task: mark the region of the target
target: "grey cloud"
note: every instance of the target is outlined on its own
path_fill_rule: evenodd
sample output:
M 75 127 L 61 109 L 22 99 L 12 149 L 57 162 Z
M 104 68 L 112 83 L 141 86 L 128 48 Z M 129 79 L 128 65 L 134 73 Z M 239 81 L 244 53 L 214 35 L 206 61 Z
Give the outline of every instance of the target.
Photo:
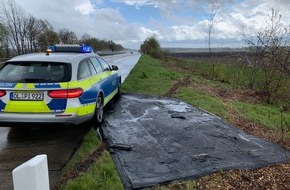
M 126 47 L 133 47 L 138 48 L 139 44 L 148 37 L 154 35 L 164 44 L 171 45 L 176 41 L 176 45 L 189 44 L 196 41 L 196 44 L 203 44 L 207 36 L 208 11 L 213 0 L 111 0 L 117 2 L 122 2 L 128 5 L 140 7 L 144 5 L 149 5 L 159 9 L 163 19 L 167 21 L 167 25 L 159 20 L 151 19 L 151 22 L 143 25 L 135 23 L 128 23 L 117 8 L 98 8 L 104 0 L 64 0 L 60 1 L 52 0 L 43 0 L 39 1 L 31 0 L 15 0 L 26 12 L 35 16 L 35 17 L 48 20 L 57 30 L 61 28 L 67 28 L 77 33 L 79 36 L 86 33 L 98 38 L 112 40 L 119 42 Z M 238 38 L 239 31 L 245 28 L 253 34 L 261 28 L 267 18 L 267 14 L 271 14 L 271 8 L 277 8 L 283 16 L 283 21 L 290 26 L 290 5 L 288 0 L 279 0 L 275 1 L 269 0 L 246 0 L 240 3 L 235 0 L 220 0 L 220 11 L 217 16 L 212 35 L 213 45 L 215 40 L 220 44 L 219 39 L 231 42 Z M 203 14 L 203 18 L 196 18 L 188 16 L 179 16 L 174 13 L 185 11 L 184 9 Z M 93 7 L 80 6 L 86 2 L 93 3 Z M 75 7 L 83 7 L 79 10 Z M 184 39 L 180 41 L 176 40 Z

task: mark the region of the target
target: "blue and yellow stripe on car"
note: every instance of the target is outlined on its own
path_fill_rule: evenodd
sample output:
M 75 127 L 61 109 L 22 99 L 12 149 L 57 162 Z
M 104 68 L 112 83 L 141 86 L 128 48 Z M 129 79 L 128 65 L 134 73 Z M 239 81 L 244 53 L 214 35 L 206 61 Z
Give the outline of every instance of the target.
M 76 105 L 74 100 L 68 100 L 68 104 L 64 114 L 75 113 L 80 116 L 86 115 L 89 114 L 93 114 L 95 110 L 97 96 L 101 93 L 103 94 L 104 101 L 104 105 L 106 105 L 112 98 L 117 92 L 117 89 L 110 93 L 111 89 L 111 77 L 113 77 L 117 78 L 117 73 L 113 73 L 113 75 L 111 75 L 112 70 L 107 72 L 109 73 L 105 72 L 100 74 L 80 81 L 77 81 L 69 82 L 68 86 L 71 88 L 82 87 L 84 90 L 83 94 L 78 98 L 78 100 L 80 104 Z
M 62 85 L 65 89 L 67 86 L 67 84 L 62 83 L 49 83 L 45 84 L 33 83 L 17 83 L 13 85 L 12 84 L 2 85 L 7 87 L 5 88 L 7 92 L 6 97 L 6 102 L 1 101 L 5 98 L 1 98 L 0 108 L 1 112 L 12 113 L 45 113 L 56 112 L 57 109 L 59 113 L 61 109 L 62 111 L 64 111 L 66 107 L 66 99 L 52 99 L 48 97 L 46 92 L 51 89 L 61 89 Z M 11 99 L 10 94 L 16 92 L 40 92 L 43 91 L 44 93 L 44 100 L 40 101 L 22 101 L 24 100 L 18 101 L 13 101 L 9 99 Z

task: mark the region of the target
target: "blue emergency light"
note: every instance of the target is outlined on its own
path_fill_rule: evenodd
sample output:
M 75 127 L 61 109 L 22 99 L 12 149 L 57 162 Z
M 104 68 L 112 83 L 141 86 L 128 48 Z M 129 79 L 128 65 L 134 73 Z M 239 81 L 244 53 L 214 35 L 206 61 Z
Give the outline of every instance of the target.
M 48 46 L 48 50 L 50 50 L 52 52 L 73 52 L 86 53 L 90 53 L 94 52 L 91 46 L 83 45 L 71 45 L 57 44 L 59 45 Z
M 93 50 L 91 46 L 87 46 L 83 45 L 85 46 L 81 46 L 81 52 L 84 53 L 89 53 L 93 52 Z

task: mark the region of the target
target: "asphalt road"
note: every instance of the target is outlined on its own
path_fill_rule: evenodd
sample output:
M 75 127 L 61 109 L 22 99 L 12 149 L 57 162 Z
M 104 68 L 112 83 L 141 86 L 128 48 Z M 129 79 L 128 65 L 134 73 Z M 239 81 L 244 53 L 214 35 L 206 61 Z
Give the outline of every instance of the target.
M 120 54 L 112 56 L 104 56 L 103 58 L 111 65 L 115 65 L 119 67 L 119 73 L 120 73 L 122 77 L 122 81 L 123 83 L 125 79 L 129 74 L 132 69 L 138 61 L 140 58 L 141 54 L 138 52 L 134 51 L 132 54 L 131 52 L 124 54 Z
M 0 189 L 3 190 L 9 190 L 13 189 L 12 170 L 21 164 L 39 154 L 46 154 L 48 158 L 49 176 L 51 190 L 56 183 L 60 175 L 61 170 L 65 164 L 67 162 L 78 146 L 82 139 L 89 129 L 87 126 L 81 126 L 69 128 L 54 126 L 47 127 L 39 126 L 39 128 L 4 128 L 0 127 Z
M 77 148 L 83 137 L 90 128 L 84 125 L 75 127 L 67 128 L 56 126 L 50 126 L 46 127 L 40 126 L 36 128 L 30 128 L 27 126 L 23 125 L 23 128 L 16 128 L 0 127 L 0 190 L 9 190 L 13 189 L 12 170 L 21 164 L 39 154 L 47 154 L 49 171 L 50 185 L 52 190 L 60 175 L 60 172 L 63 167 Z M 141 56 L 136 52 L 134 53 L 123 54 L 112 56 L 106 56 L 105 59 L 111 64 L 117 65 L 123 79 L 124 80 Z

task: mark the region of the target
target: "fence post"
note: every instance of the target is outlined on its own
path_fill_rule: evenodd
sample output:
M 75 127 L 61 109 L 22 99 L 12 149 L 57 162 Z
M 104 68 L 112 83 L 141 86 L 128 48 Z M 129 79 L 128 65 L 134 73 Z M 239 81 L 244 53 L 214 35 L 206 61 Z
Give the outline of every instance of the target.
M 12 171 L 13 179 L 14 190 L 49 190 L 49 179 L 48 172 L 47 155 L 43 154 L 44 155 L 38 155 L 24 163 L 19 166 Z

